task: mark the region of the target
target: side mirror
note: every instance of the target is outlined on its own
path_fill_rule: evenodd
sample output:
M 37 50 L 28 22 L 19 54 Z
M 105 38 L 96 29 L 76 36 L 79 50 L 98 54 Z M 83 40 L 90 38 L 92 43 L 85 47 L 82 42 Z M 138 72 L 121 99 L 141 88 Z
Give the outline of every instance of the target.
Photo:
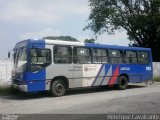
M 8 54 L 8 58 L 10 58 L 10 54 L 11 54 L 9 50 Z
M 13 54 L 14 51 L 12 50 L 11 49 L 8 53 L 8 58 L 11 58 Z

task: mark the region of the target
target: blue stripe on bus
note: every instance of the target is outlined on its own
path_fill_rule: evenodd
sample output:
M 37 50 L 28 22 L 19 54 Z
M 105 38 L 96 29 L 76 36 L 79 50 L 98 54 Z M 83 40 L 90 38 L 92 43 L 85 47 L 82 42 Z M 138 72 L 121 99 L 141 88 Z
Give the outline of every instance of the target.
M 98 78 L 103 68 L 104 64 L 102 64 L 94 80 L 92 84 L 93 87 Z
M 103 81 L 104 81 L 106 76 L 108 73 L 110 69 L 111 65 L 105 65 L 105 73 L 104 77 L 103 77 L 101 82 L 100 85 L 102 85 Z

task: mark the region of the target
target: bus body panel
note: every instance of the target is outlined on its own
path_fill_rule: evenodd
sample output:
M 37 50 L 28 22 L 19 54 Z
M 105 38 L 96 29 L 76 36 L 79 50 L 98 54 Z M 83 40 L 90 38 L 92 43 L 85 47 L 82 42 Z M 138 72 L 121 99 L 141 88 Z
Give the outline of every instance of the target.
M 42 91 L 46 90 L 45 89 L 46 74 L 46 70 L 44 69 L 41 70 L 36 72 L 29 72 L 31 71 L 24 72 L 23 79 L 24 80 L 25 80 L 28 87 L 27 88 L 27 92 Z M 44 49 L 45 47 L 45 41 L 43 40 L 34 41 L 36 40 L 31 40 L 30 39 L 29 43 L 28 47 L 29 45 L 28 55 L 30 55 L 30 50 L 31 48 L 35 48 Z M 28 61 L 30 61 L 29 59 Z
M 133 48 L 129 47 L 113 46 L 94 44 L 88 44 L 78 43 L 78 44 L 70 42 L 55 42 L 51 40 L 51 42 L 48 40 L 30 40 L 28 41 L 27 50 L 27 55 L 30 56 L 30 49 L 33 48 L 46 49 L 50 49 L 51 51 L 51 64 L 44 68 L 36 72 L 27 71 L 22 73 L 22 77 L 17 78 L 17 79 L 25 81 L 25 82 L 27 86 L 27 92 L 50 90 L 51 81 L 55 78 L 58 77 L 65 77 L 67 80 L 68 78 L 69 88 L 96 86 L 106 85 L 113 86 L 114 84 L 118 84 L 118 77 L 121 75 L 127 75 L 129 79 L 129 83 L 135 83 L 142 82 L 146 80 L 151 80 L 153 75 L 152 68 L 152 61 L 151 50 L 147 48 L 137 48 L 133 47 Z M 58 45 L 68 46 L 70 45 L 71 47 L 78 46 L 90 48 L 98 48 L 109 49 L 126 50 L 141 51 L 145 51 L 149 52 L 150 58 L 150 64 L 146 65 L 134 64 L 111 64 L 107 63 L 103 64 L 73 64 L 75 63 L 67 64 L 55 64 L 54 61 L 54 53 L 53 48 Z M 31 65 L 29 57 L 27 60 L 28 62 L 28 66 L 32 66 Z M 68 44 L 63 44 L 66 43 Z
M 46 77 L 45 79 L 46 73 L 46 71 L 45 70 L 41 70 L 36 73 L 26 72 L 24 74 L 24 81 L 25 79 L 27 86 L 28 84 L 28 89 L 27 87 L 28 92 L 40 91 L 44 91 L 45 89 L 45 83 Z

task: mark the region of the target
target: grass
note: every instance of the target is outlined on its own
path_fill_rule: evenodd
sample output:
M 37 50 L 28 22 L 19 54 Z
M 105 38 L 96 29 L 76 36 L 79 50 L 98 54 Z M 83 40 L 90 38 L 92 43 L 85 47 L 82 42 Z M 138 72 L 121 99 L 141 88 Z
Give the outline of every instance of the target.
M 155 82 L 160 82 L 160 76 L 156 76 L 158 77 L 154 77 L 153 80 Z
M 0 85 L 0 95 L 4 95 L 2 96 L 9 95 L 14 95 L 19 93 L 19 91 L 11 86 L 12 85 Z

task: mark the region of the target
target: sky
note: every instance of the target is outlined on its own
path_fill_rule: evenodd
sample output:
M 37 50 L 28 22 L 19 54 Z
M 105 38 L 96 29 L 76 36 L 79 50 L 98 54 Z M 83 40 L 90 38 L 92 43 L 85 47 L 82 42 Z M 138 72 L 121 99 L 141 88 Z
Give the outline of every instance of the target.
M 8 51 L 13 49 L 16 43 L 22 40 L 32 38 L 41 38 L 47 36 L 71 36 L 76 38 L 82 42 L 87 38 L 93 38 L 95 37 L 93 32 L 89 30 L 83 31 L 83 28 L 87 25 L 90 12 L 90 10 L 88 6 L 88 0 L 0 0 L 0 42 L 1 40 L 0 49 L 0 59 L 4 59 L 7 58 Z M 98 43 L 113 45 L 118 45 L 127 46 L 129 42 L 125 31 L 121 31 L 123 32 L 117 32 L 113 35 L 107 35 L 106 33 L 99 36 L 96 41 Z

